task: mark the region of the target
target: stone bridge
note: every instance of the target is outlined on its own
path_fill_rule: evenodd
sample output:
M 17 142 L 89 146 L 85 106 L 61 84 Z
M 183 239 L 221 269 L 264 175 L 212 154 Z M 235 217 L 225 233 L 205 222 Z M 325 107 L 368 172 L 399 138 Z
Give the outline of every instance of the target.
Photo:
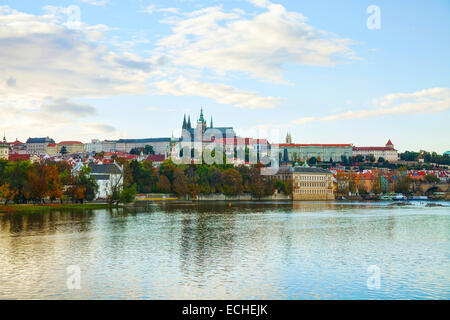
M 435 192 L 441 192 L 450 193 L 450 183 L 413 183 L 412 187 L 414 192 L 418 192 L 423 194 L 425 195 L 429 195 Z

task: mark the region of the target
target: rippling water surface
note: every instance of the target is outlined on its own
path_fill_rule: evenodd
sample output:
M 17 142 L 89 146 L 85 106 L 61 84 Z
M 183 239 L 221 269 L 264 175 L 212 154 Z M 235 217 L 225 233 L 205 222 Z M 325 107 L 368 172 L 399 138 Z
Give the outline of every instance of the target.
M 154 205 L 134 211 L 120 209 L 108 210 L 68 210 L 46 213 L 0 214 L 0 299 L 290 299 L 450 299 L 450 207 L 400 206 L 383 203 L 241 203 L 231 205 L 218 203 L 214 204 L 176 204 Z M 67 266 L 79 266 L 81 273 L 81 289 L 72 291 L 67 288 Z M 373 265 L 380 271 L 380 287 L 368 289 L 367 282 L 372 273 L 367 268 Z

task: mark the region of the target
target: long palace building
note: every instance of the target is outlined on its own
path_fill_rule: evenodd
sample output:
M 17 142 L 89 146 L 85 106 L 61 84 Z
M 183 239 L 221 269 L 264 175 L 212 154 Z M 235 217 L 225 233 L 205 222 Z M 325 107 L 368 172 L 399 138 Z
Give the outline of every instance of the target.
M 292 143 L 291 135 L 287 133 L 286 139 L 286 143 L 282 144 L 274 145 L 279 148 L 280 158 L 282 162 L 294 162 L 298 160 L 305 161 L 313 157 L 322 161 L 341 161 L 343 156 L 347 157 L 347 159 L 351 158 L 353 150 L 351 144 L 298 144 Z

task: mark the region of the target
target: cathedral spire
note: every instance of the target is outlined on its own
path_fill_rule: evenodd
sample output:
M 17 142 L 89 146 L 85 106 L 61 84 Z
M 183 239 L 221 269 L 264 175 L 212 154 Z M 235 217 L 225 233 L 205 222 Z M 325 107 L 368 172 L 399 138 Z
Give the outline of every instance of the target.
M 184 114 L 184 118 L 182 128 L 183 130 L 187 129 L 186 116 L 186 114 Z
M 190 130 L 192 128 L 191 125 L 190 115 L 188 115 L 187 129 Z
M 213 119 L 211 114 L 210 128 L 213 128 Z
M 203 122 L 201 123 L 205 122 L 203 112 L 202 106 L 201 108 L 200 117 L 198 121 L 199 122 Z

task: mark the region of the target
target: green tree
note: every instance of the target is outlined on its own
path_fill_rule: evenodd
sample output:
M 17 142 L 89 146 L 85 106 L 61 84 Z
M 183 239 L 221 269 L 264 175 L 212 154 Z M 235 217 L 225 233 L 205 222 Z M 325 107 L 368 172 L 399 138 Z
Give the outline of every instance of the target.
M 77 180 L 77 184 L 79 187 L 84 189 L 84 193 L 83 198 L 85 200 L 90 201 L 94 200 L 99 188 L 98 184 L 94 178 L 90 176 L 91 168 L 86 166 L 82 167 L 78 175 Z
M 61 154 L 64 155 L 68 153 L 66 146 L 63 146 L 60 151 Z
M 318 162 L 316 157 L 312 156 L 314 157 L 309 158 L 307 162 L 308 162 L 309 165 L 314 165 Z
M 424 176 L 425 181 L 429 183 L 436 183 L 440 182 L 440 179 L 435 176 L 431 174 L 428 174 Z
M 126 204 L 130 203 L 134 201 L 137 193 L 136 186 L 136 184 L 133 184 L 133 185 L 127 188 L 124 188 L 120 194 L 119 198 L 119 202 Z

